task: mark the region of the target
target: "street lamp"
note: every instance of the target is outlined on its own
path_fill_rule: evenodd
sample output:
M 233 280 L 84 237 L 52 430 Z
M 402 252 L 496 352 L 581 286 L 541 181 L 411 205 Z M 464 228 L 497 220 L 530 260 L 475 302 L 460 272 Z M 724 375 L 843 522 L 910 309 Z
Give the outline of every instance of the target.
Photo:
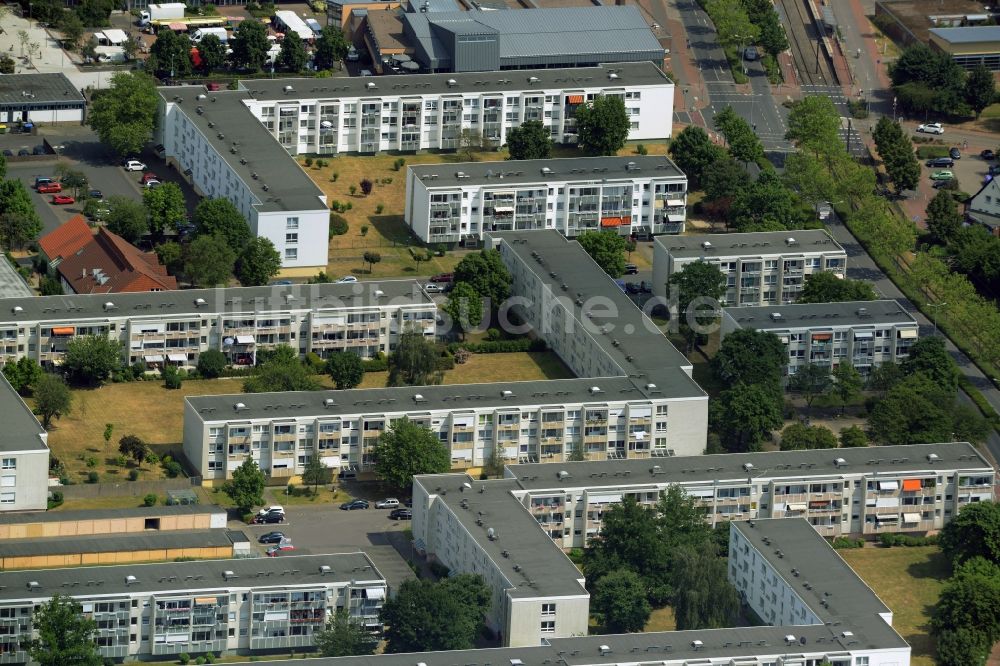
M 938 330 L 936 322 L 937 314 L 937 308 L 946 307 L 949 304 L 946 302 L 935 304 L 927 304 L 927 308 L 933 308 L 932 316 L 933 328 L 933 335 L 937 335 Z

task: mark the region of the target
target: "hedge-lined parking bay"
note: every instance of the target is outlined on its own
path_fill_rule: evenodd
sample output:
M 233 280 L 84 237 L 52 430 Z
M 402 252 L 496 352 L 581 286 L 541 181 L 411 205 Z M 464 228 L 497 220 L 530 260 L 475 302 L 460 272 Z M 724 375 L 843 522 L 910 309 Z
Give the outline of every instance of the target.
M 183 404 L 185 396 L 242 393 L 243 377 L 210 380 L 185 380 L 179 390 L 167 390 L 161 380 L 111 384 L 94 389 L 72 389 L 72 412 L 52 422 L 49 434 L 49 444 L 53 454 L 64 464 L 68 477 L 75 482 L 84 482 L 91 471 L 98 473 L 102 482 L 125 481 L 132 466 L 120 467 L 116 464 L 118 441 L 123 435 L 132 434 L 146 441 L 157 455 L 182 452 Z M 443 383 L 453 384 L 569 378 L 574 375 L 553 352 L 526 352 L 522 353 L 473 354 L 467 362 L 445 372 Z M 359 388 L 386 387 L 388 372 L 367 372 Z M 163 479 L 164 473 L 160 466 L 144 463 L 139 469 L 139 479 Z M 113 424 L 113 436 L 106 450 L 103 435 L 107 423 Z M 327 375 L 316 375 L 325 387 L 333 388 L 333 383 Z M 87 467 L 87 458 L 96 459 L 96 465 Z

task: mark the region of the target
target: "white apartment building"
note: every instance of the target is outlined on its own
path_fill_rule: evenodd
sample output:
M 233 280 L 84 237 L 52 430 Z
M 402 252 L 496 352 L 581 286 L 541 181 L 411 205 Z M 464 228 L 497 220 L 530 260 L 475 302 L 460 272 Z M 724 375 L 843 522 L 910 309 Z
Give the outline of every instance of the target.
M 387 582 L 364 552 L 329 555 L 283 556 L 276 558 L 214 560 L 54 569 L 5 571 L 0 574 L 0 664 L 28 664 L 24 642 L 33 636 L 32 610 L 56 594 L 68 595 L 82 605 L 84 615 L 97 622 L 97 642 L 102 656 L 118 660 L 176 659 L 182 652 L 195 656 L 202 653 L 246 652 L 313 647 L 315 632 L 322 630 L 328 618 L 341 608 L 373 631 L 381 631 L 378 615 L 387 593 Z
M 631 120 L 629 140 L 667 139 L 672 134 L 672 115 L 665 110 L 673 109 L 674 83 L 651 61 L 566 69 L 540 69 L 494 72 L 479 72 L 320 79 L 257 79 L 240 81 L 240 91 L 233 93 L 289 154 L 330 155 L 347 152 L 372 153 L 390 150 L 406 152 L 431 149 L 454 150 L 460 148 L 462 130 L 473 130 L 497 148 L 505 143 L 507 132 L 525 120 L 543 121 L 557 143 L 576 143 L 577 130 L 575 116 L 577 107 L 604 94 L 622 97 Z M 174 94 L 171 87 L 162 94 Z
M 415 476 L 413 487 L 413 536 L 416 549 L 458 573 L 480 574 L 492 592 L 492 604 L 486 615 L 486 623 L 498 636 L 501 646 L 530 646 L 542 644 L 544 640 L 586 634 L 588 630 L 589 598 L 583 575 L 537 526 L 529 513 L 514 503 L 509 493 L 517 483 L 503 480 L 473 484 L 465 474 Z
M 788 353 L 787 375 L 794 375 L 805 364 L 819 365 L 833 369 L 842 363 L 849 361 L 863 376 L 884 362 L 900 362 L 908 357 L 910 349 L 919 336 L 919 325 L 913 316 L 894 300 L 867 301 L 785 305 L 762 307 L 727 308 L 722 311 L 721 338 L 739 329 L 750 329 L 772 332 L 786 345 Z
M 692 235 L 654 238 L 653 295 L 668 298 L 667 284 L 669 277 L 694 261 L 704 261 L 716 266 L 727 277 L 727 290 L 722 305 L 735 306 L 770 305 L 792 303 L 797 299 L 805 284 L 805 278 L 815 272 L 828 271 L 844 278 L 846 270 L 846 252 L 825 230 L 799 230 L 790 231 Z
M 0 299 L 0 365 L 27 356 L 46 366 L 60 366 L 69 342 L 80 335 L 103 335 L 121 342 L 124 362 L 131 364 L 194 366 L 201 352 L 211 349 L 221 350 L 232 365 L 253 365 L 257 351 L 287 344 L 303 355 L 312 352 L 323 358 L 336 351 L 349 351 L 366 358 L 392 350 L 400 330 L 414 324 L 429 338 L 435 335 L 436 305 L 417 283 L 408 279 L 346 284 L 312 284 L 171 291 Z
M 167 163 L 185 177 L 201 197 L 228 199 L 242 213 L 254 235 L 270 239 L 282 258 L 282 276 L 306 277 L 326 268 L 328 261 L 329 211 L 325 195 L 279 144 L 248 113 L 242 101 L 245 95 L 234 91 L 208 92 L 202 85 L 160 88 L 159 113 L 153 141 L 161 146 Z
M 529 464 L 507 465 L 504 475 L 518 484 L 511 492 L 562 549 L 582 548 L 600 532 L 605 509 L 627 497 L 647 506 L 655 505 L 661 493 L 676 484 L 695 500 L 712 526 L 728 520 L 803 517 L 820 535 L 831 538 L 841 536 L 876 538 L 879 534 L 901 532 L 924 533 L 938 531 L 968 503 L 993 500 L 996 475 L 992 465 L 969 443 L 938 444 L 698 456 L 649 460 L 610 460 L 603 462 L 563 462 L 557 465 Z
M 0 373 L 0 459 L 0 512 L 42 510 L 47 509 L 48 489 L 49 449 L 47 443 L 47 433 L 33 414 L 4 376 Z
M 527 160 L 509 162 L 475 162 L 444 165 L 421 165 L 407 168 L 405 220 L 419 238 L 428 243 L 479 243 L 486 232 L 556 229 L 570 238 L 586 231 L 611 230 L 623 235 L 644 235 L 683 232 L 686 213 L 687 178 L 667 156 L 605 157 Z
M 552 230 L 489 235 L 488 243 L 497 246 L 512 275 L 513 308 L 531 331 L 547 343 L 579 378 L 541 381 L 329 391 L 304 394 L 264 394 L 190 397 L 186 399 L 184 441 L 186 456 L 206 479 L 223 479 L 251 455 L 270 476 L 297 476 L 312 457 L 318 455 L 327 466 L 348 474 L 371 471 L 374 463 L 372 453 L 380 434 L 403 416 L 432 430 L 449 450 L 454 469 L 480 468 L 498 452 L 507 462 L 567 461 L 578 449 L 585 458 L 596 460 L 696 455 L 704 451 L 707 429 L 707 396 L 690 376 L 690 364 L 577 244 Z

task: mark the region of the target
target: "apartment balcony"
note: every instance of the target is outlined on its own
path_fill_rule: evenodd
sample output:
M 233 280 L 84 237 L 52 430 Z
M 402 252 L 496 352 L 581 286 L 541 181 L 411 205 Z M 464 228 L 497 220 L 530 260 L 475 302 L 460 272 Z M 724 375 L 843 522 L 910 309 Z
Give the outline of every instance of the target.
M 607 441 L 607 436 L 606 432 L 601 434 L 585 435 L 583 440 L 585 444 L 597 444 L 606 445 Z
M 463 450 L 471 450 L 475 447 L 475 443 L 471 441 L 465 442 L 452 442 L 451 447 L 452 451 Z
M 642 450 L 630 450 L 628 453 L 628 459 L 647 459 L 651 457 L 651 452 L 647 449 Z
M 245 446 L 249 446 L 251 442 L 251 435 L 230 435 L 226 441 L 227 441 L 229 445 Z

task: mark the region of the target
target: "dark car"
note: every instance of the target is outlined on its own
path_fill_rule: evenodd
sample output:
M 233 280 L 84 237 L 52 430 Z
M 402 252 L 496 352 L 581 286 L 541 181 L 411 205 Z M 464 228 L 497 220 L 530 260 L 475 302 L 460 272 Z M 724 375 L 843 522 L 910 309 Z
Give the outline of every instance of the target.
M 22 148 L 17 152 L 18 156 L 28 156 L 32 153 L 26 148 Z
M 357 499 L 352 501 L 346 502 L 340 505 L 340 509 L 342 510 L 369 509 L 369 504 L 366 500 Z
M 44 155 L 46 154 L 46 150 L 44 146 L 45 145 L 38 145 L 33 148 L 33 154 L 37 156 L 40 155 Z
M 285 539 L 285 535 L 281 532 L 273 531 L 259 537 L 258 542 L 262 544 L 279 544 Z
M 393 520 L 412 520 L 412 513 L 411 509 L 405 508 L 399 508 L 392 511 L 388 514 L 388 517 Z
M 8 149 L 4 149 L 2 154 L 6 157 L 12 157 L 14 156 L 14 152 L 12 150 Z
M 954 162 L 952 158 L 948 157 L 931 158 L 925 163 L 927 167 L 940 168 L 950 168 L 954 166 Z
M 404 506 L 408 508 L 412 508 L 412 498 L 407 498 L 404 502 Z
M 1000 175 L 1000 165 L 991 165 L 988 171 L 989 175 Z
M 651 283 L 647 283 L 641 280 L 639 288 L 641 293 L 651 293 Z
M 628 282 L 630 283 L 626 283 L 626 292 L 630 294 L 640 294 L 640 289 L 638 284 L 633 282 Z
M 266 524 L 283 523 L 285 519 L 284 513 L 272 512 L 264 514 L 259 514 L 255 517 L 253 522 L 256 524 Z
M 635 264 L 627 263 L 625 265 L 625 275 L 631 275 L 638 274 L 638 268 Z
M 98 200 L 103 199 L 103 194 L 101 190 L 97 189 L 92 189 L 87 192 L 87 197 L 92 199 L 96 199 Z
M 992 160 L 996 159 L 996 155 L 993 150 L 986 149 L 980 153 L 980 157 L 985 160 Z
M 935 189 L 940 189 L 946 187 L 951 181 L 939 180 L 933 182 L 932 187 Z
M 451 273 L 444 273 L 435 275 L 431 278 L 431 282 L 438 283 L 446 283 L 453 282 L 455 276 Z
M 961 154 L 960 150 L 956 147 L 952 147 L 949 151 L 950 157 L 955 160 L 961 159 Z

